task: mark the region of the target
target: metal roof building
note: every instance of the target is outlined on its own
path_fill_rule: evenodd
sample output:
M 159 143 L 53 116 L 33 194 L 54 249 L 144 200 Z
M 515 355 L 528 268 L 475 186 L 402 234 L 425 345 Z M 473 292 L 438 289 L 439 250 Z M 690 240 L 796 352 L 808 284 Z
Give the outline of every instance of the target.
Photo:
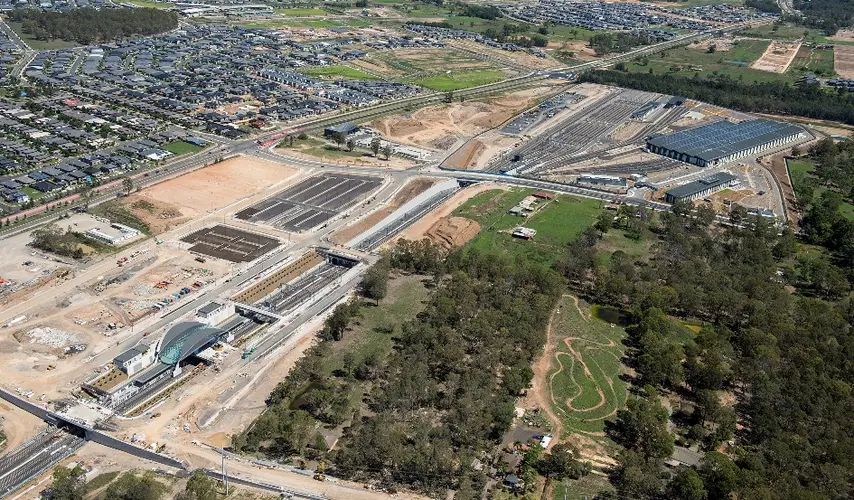
M 739 183 L 738 177 L 726 172 L 720 172 L 708 177 L 680 186 L 668 190 L 665 194 L 665 200 L 669 203 L 673 203 L 680 200 L 695 200 Z
M 647 149 L 651 152 L 703 167 L 720 165 L 801 139 L 806 138 L 806 133 L 801 127 L 765 119 L 758 119 L 737 123 L 725 120 L 667 135 L 655 135 L 647 139 Z
M 197 353 L 214 343 L 224 333 L 221 329 L 197 322 L 183 322 L 172 327 L 164 334 L 159 353 L 159 360 L 163 363 L 171 366 L 176 365 L 188 357 Z

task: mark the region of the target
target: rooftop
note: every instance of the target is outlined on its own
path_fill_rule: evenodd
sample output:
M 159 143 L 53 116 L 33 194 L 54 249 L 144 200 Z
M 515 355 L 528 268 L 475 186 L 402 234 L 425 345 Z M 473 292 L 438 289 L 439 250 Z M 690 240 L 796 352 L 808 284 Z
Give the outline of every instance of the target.
M 691 196 L 708 188 L 728 184 L 738 177 L 726 172 L 720 172 L 687 184 L 675 187 L 667 191 L 667 194 L 676 198 L 682 198 Z
M 803 129 L 797 126 L 765 119 L 758 119 L 739 123 L 723 120 L 695 128 L 667 135 L 657 135 L 650 138 L 647 142 L 652 145 L 676 151 L 708 161 L 723 157 L 784 137 L 803 132 Z
M 160 361 L 167 365 L 175 365 L 214 341 L 224 332 L 220 329 L 198 322 L 182 322 L 169 329 L 164 336 L 159 355 Z

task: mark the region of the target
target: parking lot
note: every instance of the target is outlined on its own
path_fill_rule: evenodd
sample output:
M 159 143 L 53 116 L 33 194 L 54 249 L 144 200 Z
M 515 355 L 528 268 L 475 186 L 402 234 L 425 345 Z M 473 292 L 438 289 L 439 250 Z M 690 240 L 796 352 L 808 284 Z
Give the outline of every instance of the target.
M 236 218 L 245 221 L 265 224 L 288 231 L 299 232 L 310 230 L 322 224 L 350 206 L 364 199 L 383 182 L 380 178 L 340 174 L 323 174 L 308 178 L 263 201 L 234 214 Z
M 181 241 L 193 244 L 189 251 L 233 262 L 250 262 L 277 248 L 280 244 L 276 239 L 261 235 L 221 225 L 202 229 L 182 238 Z

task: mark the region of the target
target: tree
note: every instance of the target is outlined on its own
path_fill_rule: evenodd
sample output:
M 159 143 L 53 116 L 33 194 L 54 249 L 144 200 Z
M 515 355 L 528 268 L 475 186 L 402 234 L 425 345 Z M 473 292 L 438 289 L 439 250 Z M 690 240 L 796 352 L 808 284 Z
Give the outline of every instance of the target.
M 387 292 L 390 269 L 390 262 L 389 257 L 385 256 L 372 266 L 365 274 L 361 284 L 361 288 L 364 295 L 368 298 L 374 299 L 378 305 L 380 300 L 384 298 Z
M 346 143 L 347 150 L 350 152 L 352 152 L 355 148 L 355 141 L 352 139 L 348 139 Z
M 712 451 L 706 454 L 701 462 L 699 474 L 703 479 L 710 500 L 724 500 L 730 497 L 730 493 L 734 491 L 736 487 L 738 478 L 738 467 L 726 456 L 720 453 Z
M 49 500 L 83 500 L 86 493 L 85 472 L 79 467 L 70 468 L 62 467 L 57 467 L 53 472 Z
M 617 465 L 612 475 L 612 479 L 619 494 L 619 498 L 644 499 L 654 499 L 659 497 L 663 488 L 660 463 L 655 461 L 645 460 L 640 453 L 632 450 L 623 450 L 617 458 Z
M 122 187 L 126 195 L 130 195 L 134 188 L 134 181 L 130 175 L 128 175 L 122 178 Z
M 383 155 L 387 161 L 389 160 L 392 153 L 392 149 L 390 145 L 386 144 L 383 148 L 382 151 Z
M 337 131 L 332 133 L 332 137 L 338 148 L 341 149 L 341 146 L 346 143 L 347 139 L 347 133 L 345 132 Z
M 670 500 L 706 500 L 707 494 L 702 479 L 696 471 L 692 468 L 683 468 L 674 476 L 668 484 L 666 490 L 666 497 Z
M 673 435 L 667 430 L 668 412 L 661 404 L 655 390 L 651 387 L 647 386 L 642 397 L 630 397 L 627 402 L 626 408 L 617 412 L 617 422 L 610 425 L 610 430 L 614 440 L 626 448 L 637 452 L 646 460 L 662 460 L 671 456 L 673 452 L 674 444 Z
M 115 481 L 109 485 L 104 495 L 104 500 L 160 500 L 166 492 L 167 488 L 164 484 L 159 482 L 152 473 L 147 473 L 140 475 L 130 472 L 125 472 Z
M 371 141 L 370 145 L 370 149 L 372 150 L 374 156 L 376 157 L 378 154 L 380 150 L 382 144 L 380 138 L 376 137 L 374 137 Z
M 196 500 L 203 500 L 215 498 L 217 489 L 215 481 L 208 477 L 207 475 L 200 471 L 195 471 L 186 484 L 185 491 L 191 494 Z
M 341 340 L 350 320 L 358 311 L 358 304 L 354 302 L 349 302 L 339 305 L 334 309 L 332 314 L 325 320 L 322 336 L 327 339 L 336 340 Z
M 579 479 L 591 471 L 591 466 L 589 462 L 582 462 L 580 459 L 580 453 L 576 446 L 569 443 L 560 443 L 553 446 L 549 454 L 548 454 L 536 463 L 536 468 L 541 475 L 560 480 L 565 478 L 574 479 Z
M 607 233 L 613 226 L 614 218 L 612 214 L 607 211 L 603 211 L 599 216 L 595 224 L 596 229 L 603 233 Z

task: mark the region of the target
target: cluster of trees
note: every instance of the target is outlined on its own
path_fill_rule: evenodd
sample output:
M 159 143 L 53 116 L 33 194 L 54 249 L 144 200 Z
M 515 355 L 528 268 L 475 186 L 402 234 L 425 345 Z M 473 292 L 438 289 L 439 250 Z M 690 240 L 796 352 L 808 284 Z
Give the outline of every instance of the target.
M 48 252 L 76 259 L 82 258 L 85 255 L 80 247 L 80 242 L 76 233 L 72 231 L 70 227 L 64 231 L 56 224 L 52 223 L 40 227 L 34 230 L 31 234 L 32 240 L 30 244 L 35 248 Z
M 503 23 L 500 30 L 492 27 L 486 29 L 482 34 L 486 37 L 500 43 L 510 42 L 516 39 L 515 35 L 527 33 L 529 27 L 525 25 L 513 23 Z
M 167 485 L 157 480 L 153 473 L 146 473 L 139 475 L 132 472 L 125 472 L 112 481 L 106 489 L 98 498 L 105 500 L 160 500 L 165 496 L 169 489 Z M 103 487 L 85 483 L 85 471 L 78 466 L 73 468 L 58 467 L 54 469 L 48 495 L 43 498 L 47 500 L 85 500 L 91 489 Z M 201 472 L 196 471 L 188 480 L 184 490 L 175 496 L 173 500 L 208 500 L 218 496 L 218 483 Z
M 854 97 L 847 93 L 836 93 L 828 92 L 815 85 L 792 86 L 784 82 L 769 81 L 747 84 L 726 75 L 714 75 L 704 78 L 696 74 L 692 78 L 673 74 L 661 75 L 657 74 L 631 73 L 609 70 L 584 73 L 580 77 L 581 81 L 599 83 L 673 95 L 680 95 L 740 111 L 803 116 L 812 118 L 844 122 L 848 124 L 854 124 Z
M 516 37 L 512 42 L 518 45 L 527 48 L 534 47 L 546 47 L 548 44 L 548 38 L 539 34 L 537 34 L 530 37 Z
M 837 142 L 829 138 L 825 138 L 809 148 L 807 152 L 810 159 L 815 162 L 816 167 L 812 174 L 814 178 L 799 179 L 798 185 L 803 185 L 796 194 L 802 207 L 807 207 L 813 202 L 814 192 L 817 188 L 830 189 L 839 193 L 845 198 L 850 201 L 854 200 L 854 141 L 848 140 Z
M 461 14 L 464 16 L 482 18 L 480 19 L 493 20 L 502 17 L 500 9 L 492 5 L 468 4 L 463 4 L 461 7 Z
M 619 53 L 626 52 L 638 46 L 650 44 L 656 40 L 647 34 L 631 34 L 618 32 L 616 33 L 598 33 L 592 36 L 589 41 L 589 46 L 594 49 L 595 53 L 601 56 L 616 52 Z
M 854 423 L 849 415 L 854 406 L 852 356 L 854 352 L 854 301 L 844 293 L 835 300 L 817 297 L 798 282 L 789 282 L 779 272 L 790 265 L 798 249 L 791 230 L 780 234 L 763 219 L 735 211 L 731 217 L 743 227 L 717 228 L 712 210 L 677 204 L 672 212 L 656 217 L 643 216 L 643 209 L 623 208 L 616 218 L 639 221 L 640 233 L 659 240 L 650 255 L 636 260 L 618 250 L 607 260 L 595 259 L 599 237 L 609 224 L 596 224 L 573 242 L 558 267 L 575 289 L 593 301 L 624 308 L 635 318 L 636 326 L 629 329 L 629 362 L 636 370 L 638 384 L 649 387 L 621 413 L 608 431 L 624 448 L 612 478 L 622 497 L 634 498 L 784 498 L 844 498 L 851 494 L 854 475 Z M 708 451 L 699 467 L 681 471 L 669 482 L 661 476 L 661 462 L 673 445 L 665 433 L 667 419 L 659 407 L 659 391 L 677 391 L 692 403 L 674 413 L 673 419 L 680 427 L 680 440 L 697 443 Z M 701 319 L 705 325 L 693 339 L 671 316 Z M 732 442 L 726 455 L 714 451 L 724 442 Z M 729 394 L 737 403 L 723 405 L 722 393 Z M 793 285 L 799 293 L 791 293 L 784 285 Z M 736 421 L 745 427 L 736 434 Z
M 132 472 L 125 472 L 109 484 L 104 492 L 97 497 L 104 500 L 161 500 L 170 489 L 166 484 L 157 480 L 154 474 L 150 472 L 139 474 Z M 52 482 L 45 500 L 84 500 L 90 492 L 85 479 L 85 471 L 78 466 L 73 468 L 58 467 L 53 470 Z M 175 500 L 205 500 L 215 497 L 216 483 L 200 472 L 196 472 L 188 481 L 186 489 L 176 496 Z
M 804 14 L 804 19 L 797 18 L 797 22 L 809 27 L 821 29 L 829 36 L 834 35 L 841 28 L 847 27 L 851 26 L 854 19 L 854 10 L 849 3 L 844 0 L 794 0 L 794 7 Z
M 376 415 L 355 422 L 345 436 L 343 447 L 333 460 L 340 473 L 355 478 L 377 477 L 377 471 L 383 471 L 394 481 L 431 491 L 458 486 L 461 477 L 470 477 L 474 473 L 468 467 L 481 452 L 495 445 L 512 422 L 514 401 L 528 385 L 531 377 L 530 363 L 541 348 L 550 312 L 565 285 L 555 272 L 520 260 L 515 262 L 473 251 L 453 253 L 445 259 L 439 283 L 424 312 L 404 325 L 396 349 L 379 375 L 372 410 Z
M 774 0 L 745 0 L 745 6 L 750 7 L 762 12 L 766 12 L 778 14 L 782 11 L 779 6 Z
M 401 242 L 366 274 L 362 287 L 363 294 L 382 292 L 391 266 L 407 272 L 433 273 L 434 292 L 423 312 L 400 327 L 391 356 L 382 359 L 369 356 L 360 362 L 345 360 L 344 369 L 357 382 L 371 381 L 370 417 L 353 415 L 347 400 L 349 378 L 327 378 L 323 367 L 332 339 L 314 346 L 270 396 L 268 410 L 231 444 L 239 451 L 261 451 L 275 457 L 297 453 L 312 455 L 322 451 L 313 422 L 336 425 L 354 416 L 352 426 L 346 429 L 338 451 L 329 457 L 336 473 L 347 477 L 378 479 L 434 492 L 449 488 L 461 488 L 463 498 L 474 498 L 486 478 L 469 467 L 473 460 L 497 444 L 513 420 L 515 399 L 530 384 L 532 359 L 541 350 L 550 313 L 565 287 L 565 280 L 554 271 L 520 260 L 514 261 L 472 251 L 447 253 L 428 242 Z M 557 477 L 576 477 L 586 470 L 571 448 L 530 460 L 529 465 Z M 352 305 L 345 305 L 340 318 L 357 318 Z
M 24 32 L 39 40 L 47 40 L 60 39 L 85 44 L 119 40 L 132 36 L 157 34 L 177 28 L 178 24 L 178 13 L 152 8 L 128 8 L 106 9 L 80 8 L 64 12 L 41 11 L 34 9 L 17 9 L 8 13 L 10 21 L 22 23 Z

